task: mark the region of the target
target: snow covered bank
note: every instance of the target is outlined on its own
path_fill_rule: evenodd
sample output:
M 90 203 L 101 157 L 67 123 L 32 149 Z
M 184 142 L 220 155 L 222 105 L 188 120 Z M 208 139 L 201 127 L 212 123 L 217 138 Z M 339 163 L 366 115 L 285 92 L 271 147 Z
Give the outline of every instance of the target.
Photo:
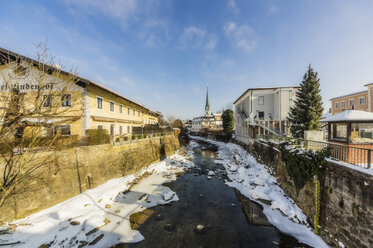
M 241 147 L 235 144 L 229 143 L 224 143 L 193 136 L 194 139 L 212 143 L 218 147 L 218 152 L 219 160 L 214 161 L 223 165 L 226 169 L 228 178 L 232 181 L 226 181 L 227 185 L 237 189 L 245 196 L 263 206 L 263 212 L 266 216 L 271 224 L 277 227 L 279 230 L 296 238 L 301 242 L 317 248 L 328 247 L 320 237 L 314 234 L 312 230 L 307 223 L 307 218 L 300 208 L 295 204 L 293 200 L 286 196 L 282 189 L 277 185 L 277 181 L 267 170 L 263 165 L 259 163 Z
M 38 212 L 23 219 L 14 221 L 0 228 L 0 230 L 9 229 L 7 234 L 0 235 L 0 245 L 15 243 L 9 247 L 38 247 L 43 244 L 48 244 L 52 247 L 78 247 L 84 244 L 89 244 L 93 247 L 110 247 L 119 243 L 138 242 L 145 238 L 137 231 L 130 228 L 130 215 L 159 204 L 165 204 L 178 200 L 178 196 L 167 187 L 161 185 L 177 178 L 175 174 L 184 170 L 182 169 L 193 165 L 180 155 L 176 154 L 160 162 L 151 165 L 137 173 L 120 178 L 110 180 L 106 183 L 45 210 Z M 150 175 L 133 186 L 130 191 L 126 192 L 132 183 L 136 183 L 137 179 L 146 173 Z

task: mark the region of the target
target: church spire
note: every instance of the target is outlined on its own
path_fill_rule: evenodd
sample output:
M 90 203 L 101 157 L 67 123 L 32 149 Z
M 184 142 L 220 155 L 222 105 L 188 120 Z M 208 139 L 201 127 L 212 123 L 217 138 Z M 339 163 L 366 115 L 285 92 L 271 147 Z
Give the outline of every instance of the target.
M 211 115 L 209 100 L 208 95 L 208 85 L 207 87 L 206 98 L 205 111 L 205 115 Z

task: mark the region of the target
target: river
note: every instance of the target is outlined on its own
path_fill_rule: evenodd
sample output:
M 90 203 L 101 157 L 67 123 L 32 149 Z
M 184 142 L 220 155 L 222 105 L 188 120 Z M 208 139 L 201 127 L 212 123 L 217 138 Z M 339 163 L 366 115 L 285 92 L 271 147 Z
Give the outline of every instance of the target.
M 223 166 L 214 162 L 217 158 L 217 147 L 208 143 L 198 141 L 199 146 L 194 148 L 194 162 L 196 166 L 179 176 L 177 180 L 165 185 L 176 192 L 180 200 L 166 205 L 159 205 L 133 217 L 133 228 L 137 228 L 146 239 L 138 243 L 115 246 L 118 247 L 226 247 L 310 247 L 300 243 L 295 239 L 280 232 L 268 222 L 266 217 L 262 212 L 261 206 L 251 201 L 232 188 L 228 187 L 223 180 L 228 180 Z M 211 175 L 210 171 L 214 171 L 215 175 Z

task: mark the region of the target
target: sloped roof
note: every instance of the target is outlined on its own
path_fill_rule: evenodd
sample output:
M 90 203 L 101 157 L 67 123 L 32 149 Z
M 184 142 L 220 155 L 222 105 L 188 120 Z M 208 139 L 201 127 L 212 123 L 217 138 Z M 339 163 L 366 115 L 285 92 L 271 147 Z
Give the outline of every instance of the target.
M 330 116 L 329 116 L 324 119 L 320 120 L 322 122 L 350 122 L 365 121 L 363 122 L 369 121 L 373 122 L 373 113 L 371 112 L 362 111 L 358 110 L 347 110 L 340 113 Z
M 341 98 L 347 97 L 350 96 L 357 95 L 365 93 L 368 93 L 368 90 L 364 90 L 362 91 L 356 92 L 340 96 L 329 99 L 331 102 L 331 100 L 335 100 Z
M 75 75 L 78 77 L 78 83 L 89 84 L 108 92 L 120 98 L 130 102 L 147 110 L 155 114 L 155 115 L 164 116 L 158 111 L 154 111 L 143 105 L 120 94 L 101 85 L 97 83 L 83 77 Z M 0 64 L 3 64 L 8 62 L 8 60 L 22 59 L 35 65 L 37 65 L 39 62 L 35 60 L 30 58 L 11 51 L 0 47 L 0 54 L 3 56 L 0 56 Z M 60 73 L 64 75 L 72 75 L 72 73 L 59 69 Z M 51 66 L 45 65 L 48 70 L 55 70 L 57 69 Z

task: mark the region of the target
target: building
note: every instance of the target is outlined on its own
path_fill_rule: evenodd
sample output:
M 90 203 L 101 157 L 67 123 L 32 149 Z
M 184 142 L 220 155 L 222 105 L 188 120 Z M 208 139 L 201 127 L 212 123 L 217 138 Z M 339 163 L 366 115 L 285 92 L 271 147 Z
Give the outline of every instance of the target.
M 191 127 L 190 131 L 193 133 L 199 133 L 204 132 L 202 133 L 215 132 L 221 132 L 223 129 L 222 120 L 221 115 L 222 117 L 222 113 L 216 112 L 218 113 L 214 114 L 211 111 L 209 101 L 208 90 L 207 88 L 206 99 L 204 115 L 202 116 L 196 117 L 192 119 Z
M 85 136 L 88 129 L 106 129 L 111 136 L 131 134 L 132 128 L 147 125 L 153 125 L 158 123 L 158 118 L 162 116 L 161 113 L 151 110 L 143 105 L 121 95 L 90 80 L 62 70 L 57 66 L 55 67 L 42 64 L 39 62 L 7 50 L 0 48 L 0 92 L 1 96 L 6 96 L 12 93 L 16 89 L 22 96 L 25 106 L 32 106 L 36 95 L 41 94 L 42 98 L 44 102 L 42 108 L 48 109 L 52 106 L 57 106 L 57 111 L 53 115 L 43 116 L 29 116 L 22 121 L 28 123 L 38 123 L 42 122 L 46 124 L 41 131 L 41 135 L 54 134 L 56 129 L 63 135 Z M 75 77 L 76 79 L 73 84 L 67 87 L 69 78 Z M 60 90 L 66 88 L 63 96 L 54 97 Z M 9 77 L 17 81 L 12 85 L 9 84 Z M 5 113 L 0 111 L 0 116 L 3 121 Z M 6 105 L 10 103 L 3 101 L 1 104 Z M 43 76 L 43 80 L 37 80 Z M 53 127 L 52 131 L 49 129 Z
M 360 110 L 364 111 L 373 112 L 373 83 L 370 83 L 365 85 L 367 88 L 367 90 L 357 92 L 337 97 L 330 99 L 331 103 L 331 112 L 333 115 L 337 114 L 346 110 Z
M 359 110 L 346 110 L 337 114 L 329 116 L 320 121 L 328 124 L 328 141 L 333 143 L 329 144 L 333 156 L 349 163 L 361 165 L 370 167 L 373 161 L 373 157 L 370 150 L 373 149 L 373 113 Z
M 289 135 L 289 123 L 287 119 L 289 111 L 296 98 L 296 93 L 300 87 L 292 87 L 287 87 L 250 88 L 249 88 L 234 102 L 235 110 L 235 135 L 236 139 L 247 144 L 250 138 L 256 138 L 262 135 Z

